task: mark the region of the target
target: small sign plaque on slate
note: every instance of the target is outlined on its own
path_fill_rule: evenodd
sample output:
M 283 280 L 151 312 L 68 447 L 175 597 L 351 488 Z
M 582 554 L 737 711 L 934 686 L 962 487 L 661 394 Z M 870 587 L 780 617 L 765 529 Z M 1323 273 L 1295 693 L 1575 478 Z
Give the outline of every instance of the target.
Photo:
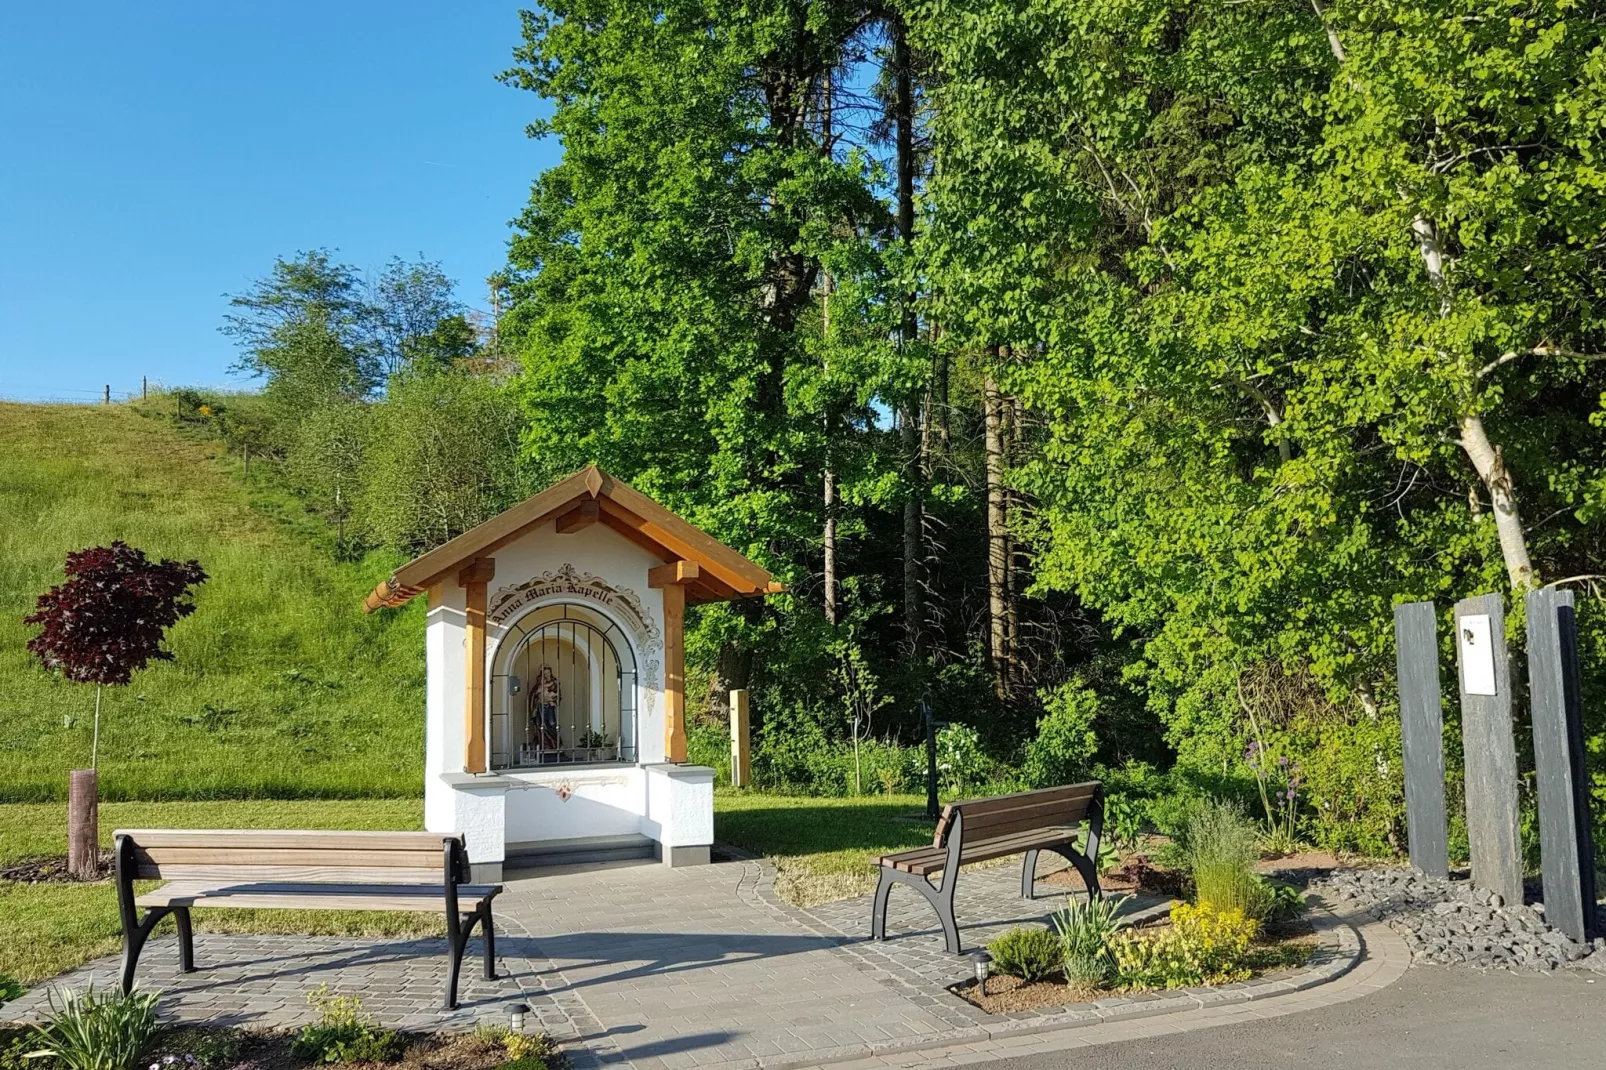
M 1495 650 L 1491 638 L 1491 624 L 1489 614 L 1460 616 L 1458 623 L 1458 638 L 1460 646 L 1460 662 L 1463 676 L 1462 689 L 1467 694 L 1492 696 L 1496 694 Z

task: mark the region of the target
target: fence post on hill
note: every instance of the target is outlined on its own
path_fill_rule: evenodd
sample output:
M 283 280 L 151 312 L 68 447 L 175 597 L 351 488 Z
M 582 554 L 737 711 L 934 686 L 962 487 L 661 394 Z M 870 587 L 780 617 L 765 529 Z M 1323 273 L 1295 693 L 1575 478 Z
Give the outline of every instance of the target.
M 141 400 L 143 401 L 148 400 L 148 377 L 143 375 L 142 376 Z
M 1590 809 L 1590 782 L 1585 764 L 1581 701 L 1581 679 L 1573 592 L 1544 588 L 1527 593 L 1528 659 L 1546 921 L 1580 943 L 1596 935 L 1596 895 Z
M 1443 878 L 1448 876 L 1445 787 L 1439 659 L 1435 603 L 1428 601 L 1396 605 L 1394 612 L 1397 653 L 1397 673 L 1401 711 L 1405 798 L 1407 813 L 1409 857 L 1412 865 L 1424 873 Z
M 109 384 L 104 385 L 103 403 L 109 405 L 110 401 L 110 388 Z
M 1508 905 L 1524 902 L 1519 831 L 1518 778 L 1512 717 L 1512 704 L 1502 595 L 1493 593 L 1458 601 L 1455 613 L 1465 766 L 1466 818 L 1474 886 L 1499 895 Z

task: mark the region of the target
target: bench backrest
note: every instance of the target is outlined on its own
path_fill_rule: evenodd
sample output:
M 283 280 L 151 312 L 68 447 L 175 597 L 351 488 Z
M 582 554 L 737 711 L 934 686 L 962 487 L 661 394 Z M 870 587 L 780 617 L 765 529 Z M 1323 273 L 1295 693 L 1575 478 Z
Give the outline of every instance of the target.
M 218 881 L 411 884 L 461 883 L 467 880 L 467 856 L 460 836 L 426 832 L 263 830 L 144 830 L 115 831 L 119 869 L 132 868 L 127 879 Z
M 966 844 L 975 844 L 1033 830 L 1078 825 L 1089 818 L 1101 794 L 1101 781 L 1090 781 L 1077 784 L 952 803 L 945 807 L 938 822 L 933 842 L 934 847 L 945 846 L 956 817 L 963 814 L 962 833 Z

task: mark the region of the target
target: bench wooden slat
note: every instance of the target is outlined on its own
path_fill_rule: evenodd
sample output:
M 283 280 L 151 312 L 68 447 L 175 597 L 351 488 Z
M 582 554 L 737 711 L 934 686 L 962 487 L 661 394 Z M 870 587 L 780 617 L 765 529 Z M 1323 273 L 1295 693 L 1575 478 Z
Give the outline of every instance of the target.
M 957 815 L 963 813 L 966 839 L 985 830 L 989 834 L 1020 831 L 1045 824 L 1054 825 L 1073 824 L 1084 820 L 1100 786 L 1098 781 L 951 803 L 944 807 L 932 841 L 933 847 L 943 847 Z
M 968 838 L 961 846 L 960 865 L 1023 853 L 1028 850 L 1075 842 L 1080 830 L 1072 828 L 1044 829 L 971 843 Z M 903 872 L 925 875 L 942 870 L 946 863 L 946 850 L 936 848 L 920 848 L 881 857 L 877 864 L 891 866 Z
M 327 865 L 381 869 L 388 868 L 423 869 L 433 867 L 439 877 L 443 871 L 444 855 L 440 843 L 431 850 L 298 849 L 179 846 L 148 847 L 136 841 L 135 859 L 140 865 L 169 866 L 201 865 L 214 866 L 296 866 L 315 867 Z
M 1098 790 L 1101 782 L 1089 781 L 1075 784 L 1043 789 L 1037 789 L 983 798 L 957 801 L 948 805 L 980 812 L 992 808 L 1007 808 L 1011 806 L 1068 798 Z
M 1020 808 L 974 817 L 967 811 L 964 815 L 964 835 L 966 839 L 988 839 L 1043 827 L 1062 827 L 1081 824 L 1087 815 L 1088 800 L 1073 806 L 1058 804 L 1046 807 Z
M 168 847 L 227 848 L 392 851 L 431 851 L 438 859 L 446 840 L 459 838 L 449 834 L 407 831 L 239 830 L 202 829 L 140 829 L 128 830 L 118 829 L 113 836 L 127 836 L 144 849 Z
M 445 908 L 443 889 L 412 885 L 349 884 L 305 884 L 274 882 L 246 883 L 227 886 L 174 882 L 135 898 L 136 905 L 145 907 L 214 906 L 238 908 L 439 912 Z M 472 912 L 501 889 L 494 885 L 458 885 L 459 911 Z
M 316 865 L 164 865 L 160 866 L 136 865 L 134 876 L 138 879 L 159 879 L 192 883 L 222 883 L 272 881 L 308 884 L 317 883 L 362 883 L 419 885 L 440 888 L 444 883 L 443 864 L 439 862 L 429 867 L 407 868 L 348 866 L 335 864 L 339 855 L 332 855 L 329 863 Z

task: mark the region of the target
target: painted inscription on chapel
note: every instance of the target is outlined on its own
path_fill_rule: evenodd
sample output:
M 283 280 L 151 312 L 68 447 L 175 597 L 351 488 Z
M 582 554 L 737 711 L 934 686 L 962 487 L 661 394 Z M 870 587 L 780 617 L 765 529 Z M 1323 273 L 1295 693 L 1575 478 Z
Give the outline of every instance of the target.
M 662 644 L 660 631 L 647 615 L 636 593 L 628 588 L 614 586 L 598 576 L 576 570 L 572 565 L 566 563 L 558 569 L 546 572 L 520 584 L 497 589 L 486 612 L 490 622 L 497 624 L 505 623 L 526 607 L 555 596 L 604 606 L 614 611 L 635 636 L 640 651 L 645 655 L 660 649 Z

